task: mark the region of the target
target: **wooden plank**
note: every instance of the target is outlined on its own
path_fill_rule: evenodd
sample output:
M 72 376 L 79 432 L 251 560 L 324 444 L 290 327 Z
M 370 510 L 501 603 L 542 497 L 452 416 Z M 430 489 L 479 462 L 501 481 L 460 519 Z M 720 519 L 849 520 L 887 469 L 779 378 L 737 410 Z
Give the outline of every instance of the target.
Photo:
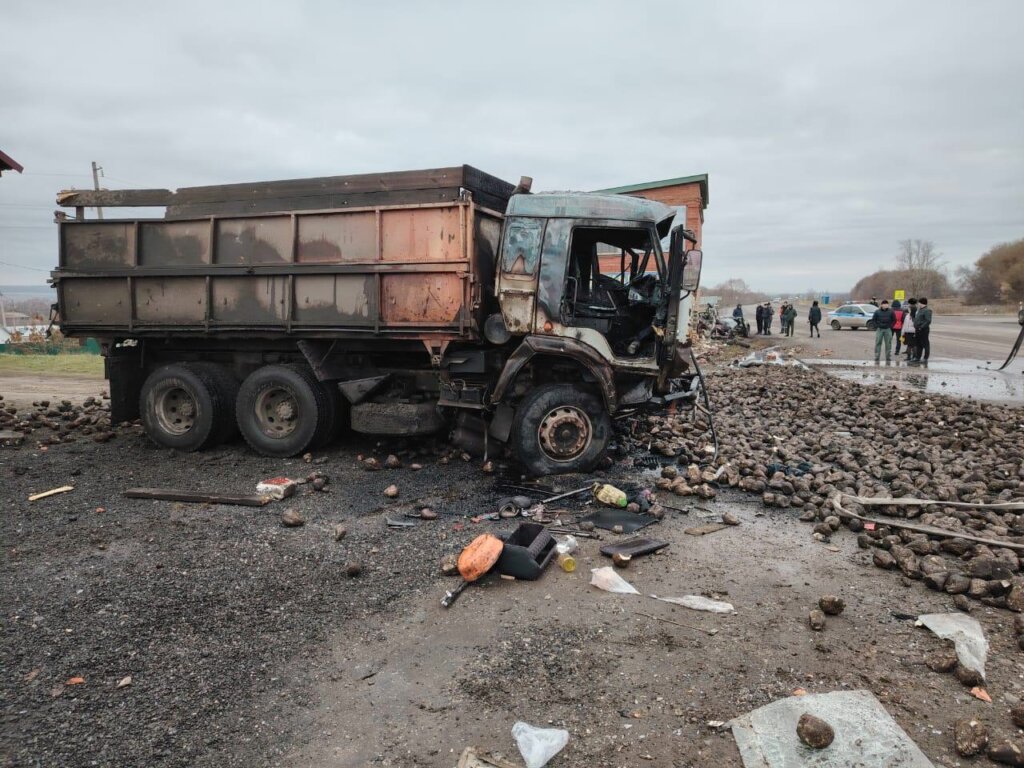
M 124 491 L 124 496 L 128 498 L 151 499 L 192 503 L 222 504 L 248 506 L 264 506 L 272 500 L 270 496 L 258 495 L 241 495 L 210 493 L 167 488 L 131 488 Z
M 164 206 L 169 205 L 175 194 L 166 189 L 139 189 L 135 190 L 69 190 L 58 192 L 56 200 L 57 205 L 64 207 L 139 207 Z
M 684 533 L 693 536 L 702 536 L 722 530 L 730 526 L 728 526 L 722 523 L 708 523 L 706 524 L 689 528 L 684 530 Z
M 175 202 L 168 206 L 165 218 L 169 220 L 214 216 L 226 216 L 265 213 L 352 208 L 365 208 L 452 202 L 459 199 L 459 187 L 350 194 L 330 194 L 315 196 L 292 197 L 252 200 L 230 200 L 183 204 Z
M 176 203 L 190 204 L 231 200 L 250 200 L 286 197 L 319 196 L 334 194 L 354 194 L 402 191 L 464 186 L 462 166 L 382 173 L 264 181 L 182 188 L 176 191 Z
M 43 492 L 37 493 L 29 496 L 27 500 L 31 502 L 46 498 L 51 496 L 68 492 L 74 490 L 74 486 L 66 485 Z

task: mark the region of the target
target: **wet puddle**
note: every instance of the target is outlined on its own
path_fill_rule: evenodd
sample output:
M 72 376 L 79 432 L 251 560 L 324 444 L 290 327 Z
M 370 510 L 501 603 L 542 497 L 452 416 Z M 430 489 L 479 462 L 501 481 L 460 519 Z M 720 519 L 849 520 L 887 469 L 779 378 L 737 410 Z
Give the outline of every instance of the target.
M 1020 405 L 1024 405 L 1024 378 L 1021 361 L 1016 361 L 1004 372 L 989 370 L 989 362 L 974 360 L 957 360 L 934 358 L 926 365 L 910 365 L 902 361 L 895 361 L 889 365 L 860 360 L 804 359 L 805 364 L 822 369 L 834 376 L 863 384 L 888 385 L 929 394 L 944 394 L 957 397 Z M 997 367 L 1001 361 L 991 367 Z

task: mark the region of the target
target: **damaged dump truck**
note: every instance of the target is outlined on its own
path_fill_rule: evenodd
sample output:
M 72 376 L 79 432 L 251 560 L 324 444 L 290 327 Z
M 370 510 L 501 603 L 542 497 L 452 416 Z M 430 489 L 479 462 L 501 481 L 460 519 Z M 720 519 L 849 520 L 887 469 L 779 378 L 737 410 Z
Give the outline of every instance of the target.
M 238 431 L 259 454 L 284 457 L 325 445 L 345 429 L 372 435 L 423 435 L 450 429 L 486 449 L 502 442 L 535 475 L 586 470 L 602 456 L 612 434 L 612 416 L 638 409 L 707 401 L 687 337 L 690 297 L 698 285 L 702 257 L 691 234 L 673 223 L 674 208 L 642 198 L 580 193 L 530 194 L 528 178 L 514 186 L 468 166 L 432 170 L 164 190 L 68 191 L 58 195 L 58 205 L 77 209 L 74 218 L 59 213 L 59 267 L 51 274 L 58 296 L 56 319 L 66 336 L 93 336 L 101 341 L 115 422 L 141 417 L 148 435 L 161 445 L 191 452 L 228 440 Z M 163 206 L 163 219 L 86 219 L 85 208 Z

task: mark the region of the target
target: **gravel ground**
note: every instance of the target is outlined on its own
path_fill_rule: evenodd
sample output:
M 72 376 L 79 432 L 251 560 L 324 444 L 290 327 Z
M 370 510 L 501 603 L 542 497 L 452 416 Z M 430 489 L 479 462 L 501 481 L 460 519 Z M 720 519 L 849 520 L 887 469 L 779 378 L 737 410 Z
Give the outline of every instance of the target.
M 513 521 L 471 523 L 468 516 L 490 510 L 502 494 L 496 483 L 520 480 L 511 466 L 484 475 L 477 462 L 439 461 L 444 446 L 348 441 L 305 462 L 258 458 L 238 444 L 195 455 L 158 449 L 130 426 L 106 443 L 83 439 L 38 449 L 37 433 L 21 447 L 0 450 L 0 475 L 8 502 L 0 526 L 3 545 L 0 755 L 4 765 L 369 765 L 454 766 L 461 748 L 473 743 L 517 758 L 509 730 L 514 719 L 569 728 L 571 744 L 552 766 L 739 765 L 731 735 L 708 726 L 802 689 L 869 688 L 938 765 L 956 765 L 951 728 L 959 717 L 981 717 L 998 737 L 1015 734 L 1006 711 L 1023 696 L 1021 663 L 1010 610 L 972 602 L 992 644 L 988 685 L 995 704 L 982 704 L 953 675 L 930 672 L 923 664 L 943 643 L 901 618 L 906 614 L 955 610 L 953 598 L 901 573 L 882 573 L 848 530 L 816 542 L 800 508 L 765 507 L 760 494 L 724 488 L 712 500 L 660 491 L 662 501 L 679 508 L 646 532 L 671 542 L 667 551 L 636 563 L 623 574 L 646 594 L 706 594 L 735 603 L 736 616 L 711 616 L 641 598 L 610 595 L 587 586 L 590 568 L 608 564 L 593 541 L 584 541 L 575 575 L 552 569 L 537 583 L 492 580 L 470 589 L 446 612 L 437 601 L 455 582 L 439 573 L 438 562 L 483 530 L 511 531 Z M 759 391 L 772 408 L 734 405 L 721 419 L 723 446 L 755 445 L 761 429 L 799 429 L 800 387 L 815 386 L 834 402 L 834 420 L 866 390 L 812 373 L 784 369 L 714 377 L 712 388 L 736 404 Z M 122 499 L 126 486 L 174 486 L 250 494 L 257 480 L 281 474 L 301 478 L 313 470 L 331 477 L 325 492 L 302 486 L 296 498 L 258 509 Z M 652 486 L 659 476 L 647 455 L 625 440 L 606 478 L 627 487 Z M 807 628 L 808 612 L 825 592 L 841 593 L 849 607 L 818 633 Z M 439 511 L 439 520 L 391 531 L 383 520 L 426 505 Z M 684 530 L 734 513 L 742 525 L 697 538 Z M 405 467 L 369 473 L 357 459 L 364 454 L 383 459 L 393 452 Z M 957 402 L 909 394 L 906 401 L 924 415 Z M 306 517 L 303 527 L 283 528 L 279 515 L 290 506 Z M 66 484 L 75 491 L 30 503 L 28 494 Z M 547 478 L 551 489 L 577 488 L 586 478 Z M 1006 431 L 1021 411 L 996 410 Z M 382 494 L 394 482 L 401 492 L 394 502 Z M 586 509 L 580 502 L 569 502 L 567 518 Z M 362 566 L 358 577 L 345 573 L 351 562 Z M 334 535 L 339 522 L 348 529 L 341 542 Z

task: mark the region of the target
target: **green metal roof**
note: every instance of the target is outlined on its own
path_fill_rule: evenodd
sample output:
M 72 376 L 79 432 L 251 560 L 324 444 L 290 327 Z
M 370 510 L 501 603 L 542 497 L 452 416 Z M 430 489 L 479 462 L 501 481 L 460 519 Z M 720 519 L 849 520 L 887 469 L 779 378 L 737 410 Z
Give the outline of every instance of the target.
M 700 184 L 702 200 L 702 207 L 706 208 L 709 202 L 708 173 L 656 181 L 647 182 L 599 190 L 595 192 L 614 194 L 627 194 L 671 186 L 696 183 Z

